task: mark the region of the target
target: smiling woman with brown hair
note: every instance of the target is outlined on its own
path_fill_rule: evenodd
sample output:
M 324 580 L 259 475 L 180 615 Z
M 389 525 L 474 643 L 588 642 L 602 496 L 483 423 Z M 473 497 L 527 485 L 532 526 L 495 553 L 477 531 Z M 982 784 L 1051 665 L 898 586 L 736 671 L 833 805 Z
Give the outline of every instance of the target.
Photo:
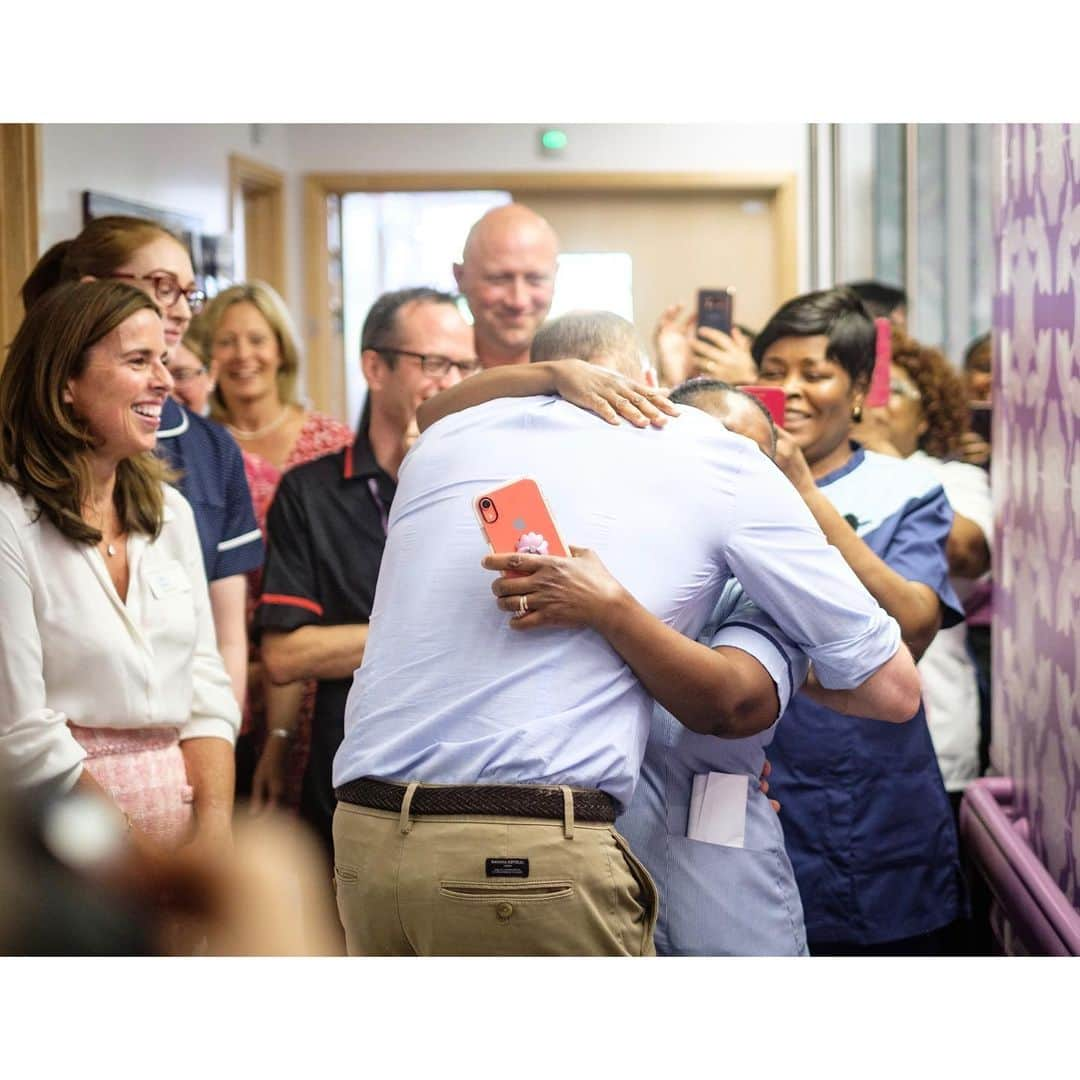
M 0 765 L 7 781 L 20 788 L 87 789 L 109 797 L 137 832 L 173 847 L 191 838 L 214 845 L 228 837 L 232 798 L 232 746 L 240 716 L 215 642 L 205 577 L 191 507 L 166 483 L 168 468 L 152 454 L 170 384 L 160 310 L 144 292 L 114 281 L 60 285 L 34 304 L 15 336 L 0 376 L 0 603 L 5 616 L 0 642 Z
M 237 701 L 243 702 L 247 670 L 247 648 L 244 617 L 244 572 L 262 564 L 263 546 L 254 517 L 239 452 L 225 431 L 170 399 L 164 402 L 156 437 L 158 451 L 174 469 L 175 481 L 194 512 L 211 599 L 218 645 L 232 680 Z M 92 219 L 76 237 L 58 242 L 42 255 L 21 288 L 21 298 L 28 311 L 59 284 L 97 279 L 117 279 L 129 283 L 147 295 L 161 310 L 167 365 L 173 362 L 192 317 L 200 311 L 206 295 L 197 286 L 189 253 L 177 237 L 157 222 L 118 215 Z

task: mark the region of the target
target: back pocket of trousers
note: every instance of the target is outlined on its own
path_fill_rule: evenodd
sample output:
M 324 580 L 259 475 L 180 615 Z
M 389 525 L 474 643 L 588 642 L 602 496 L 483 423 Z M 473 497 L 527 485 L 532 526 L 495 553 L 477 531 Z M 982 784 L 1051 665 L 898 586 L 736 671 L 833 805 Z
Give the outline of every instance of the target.
M 574 892 L 573 883 L 565 880 L 545 880 L 514 882 L 501 881 L 492 882 L 445 880 L 440 883 L 440 894 L 448 899 L 465 903 L 496 903 L 502 901 L 531 904 L 570 899 Z

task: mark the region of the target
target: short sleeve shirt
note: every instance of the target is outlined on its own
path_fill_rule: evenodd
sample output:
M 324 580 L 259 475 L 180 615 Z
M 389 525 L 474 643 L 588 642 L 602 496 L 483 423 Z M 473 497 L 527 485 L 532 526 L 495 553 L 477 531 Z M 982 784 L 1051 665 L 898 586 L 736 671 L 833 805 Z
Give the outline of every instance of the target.
M 365 426 L 361 428 L 352 446 L 291 469 L 283 475 L 267 516 L 268 553 L 263 578 L 263 591 L 254 617 L 253 634 L 257 640 L 266 630 L 290 632 L 306 625 L 331 626 L 366 623 L 370 620 L 386 534 L 386 521 L 395 493 L 395 481 L 376 463 Z M 319 803 L 333 802 L 330 781 L 331 762 L 341 740 L 345 704 L 352 678 L 318 681 L 313 719 L 308 775 L 319 790 Z
M 207 579 L 211 581 L 249 572 L 262 564 L 264 553 L 262 536 L 255 518 L 241 453 L 235 442 L 221 426 L 190 411 L 168 397 L 163 408 L 157 446 L 158 453 L 180 474 L 175 484 L 191 505 L 195 518 Z
M 927 719 L 947 791 L 960 791 L 979 774 L 979 700 L 977 670 L 967 645 L 967 625 L 960 624 L 939 631 L 919 661 Z M 917 450 L 908 460 L 921 463 L 939 479 L 955 512 L 974 522 L 982 532 L 989 547 L 993 540 L 993 515 L 989 473 L 980 468 L 960 461 L 942 461 Z M 966 604 L 978 586 L 975 581 L 953 578 L 953 586 Z M 980 581 L 989 583 L 989 573 Z
M 914 718 L 900 725 L 841 715 L 797 694 L 779 724 L 768 754 L 772 767 L 771 791 L 784 807 L 781 817 L 788 852 L 797 875 L 810 941 L 867 945 L 911 937 L 940 928 L 961 914 L 965 905 L 955 827 L 922 705 Z M 954 514 L 936 477 L 916 463 L 864 451 L 858 445 L 846 465 L 818 481 L 818 486 L 877 556 L 906 579 L 928 585 L 940 597 L 943 627 L 962 621 L 962 609 L 949 580 L 945 546 Z
M 655 938 L 659 955 L 804 955 L 806 947 L 801 905 L 794 874 L 786 854 L 780 820 L 758 786 L 767 746 L 772 739 L 777 724 L 752 737 L 731 739 L 691 732 L 661 705 L 655 705 L 641 777 L 628 810 L 616 823 L 654 878 L 662 898 Z M 698 641 L 713 647 L 736 647 L 754 657 L 770 675 L 776 688 L 781 716 L 805 679 L 809 662 L 771 619 L 745 596 L 737 580 L 730 580 Z M 686 837 L 694 776 L 707 773 L 741 776 L 746 789 L 744 837 L 741 847 L 715 845 Z

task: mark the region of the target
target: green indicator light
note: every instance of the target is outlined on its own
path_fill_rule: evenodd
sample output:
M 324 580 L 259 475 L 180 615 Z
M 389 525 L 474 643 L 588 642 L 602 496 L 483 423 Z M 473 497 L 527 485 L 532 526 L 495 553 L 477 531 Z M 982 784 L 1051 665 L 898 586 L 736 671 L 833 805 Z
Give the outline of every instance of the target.
M 565 149 L 568 143 L 568 137 L 564 131 L 556 129 L 551 129 L 543 132 L 541 136 L 541 144 L 545 150 L 558 151 Z

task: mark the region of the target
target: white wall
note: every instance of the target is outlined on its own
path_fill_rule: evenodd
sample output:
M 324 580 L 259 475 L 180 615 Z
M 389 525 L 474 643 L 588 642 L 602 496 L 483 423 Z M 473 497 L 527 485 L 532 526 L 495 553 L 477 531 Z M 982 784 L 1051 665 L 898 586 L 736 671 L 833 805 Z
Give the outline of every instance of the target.
M 540 124 L 508 125 L 292 125 L 286 128 L 290 166 L 296 177 L 308 172 L 452 171 L 541 171 L 779 172 L 797 175 L 799 258 L 798 271 L 800 288 L 808 281 L 808 253 L 804 237 L 807 217 L 807 129 L 805 124 L 680 125 L 632 124 L 561 124 L 568 137 L 568 148 L 559 156 L 547 156 L 539 150 Z M 291 206 L 298 231 L 301 211 L 299 192 Z
M 228 229 L 228 157 L 231 152 L 251 157 L 286 173 L 287 296 L 298 316 L 302 309 L 302 176 L 308 172 L 441 171 L 543 171 L 776 172 L 796 174 L 797 182 L 800 289 L 808 283 L 807 218 L 807 128 L 804 124 L 684 125 L 564 125 L 569 138 L 568 150 L 556 157 L 542 156 L 538 143 L 539 125 L 309 125 L 42 125 L 42 189 L 40 193 L 40 241 L 42 250 L 81 228 L 81 191 L 88 189 L 201 216 L 207 233 Z
M 803 124 L 683 125 L 583 124 L 561 126 L 568 136 L 568 148 L 555 157 L 541 153 L 538 142 L 541 125 L 416 125 L 290 125 L 287 130 L 290 157 L 296 171 L 460 170 L 551 171 L 801 171 L 805 168 L 806 130 Z
M 288 167 L 286 136 L 284 125 L 68 125 L 41 124 L 40 249 L 77 233 L 82 227 L 81 192 L 88 190 L 143 202 L 201 217 L 205 233 L 220 233 L 229 229 L 228 156 L 235 152 L 285 171 Z

